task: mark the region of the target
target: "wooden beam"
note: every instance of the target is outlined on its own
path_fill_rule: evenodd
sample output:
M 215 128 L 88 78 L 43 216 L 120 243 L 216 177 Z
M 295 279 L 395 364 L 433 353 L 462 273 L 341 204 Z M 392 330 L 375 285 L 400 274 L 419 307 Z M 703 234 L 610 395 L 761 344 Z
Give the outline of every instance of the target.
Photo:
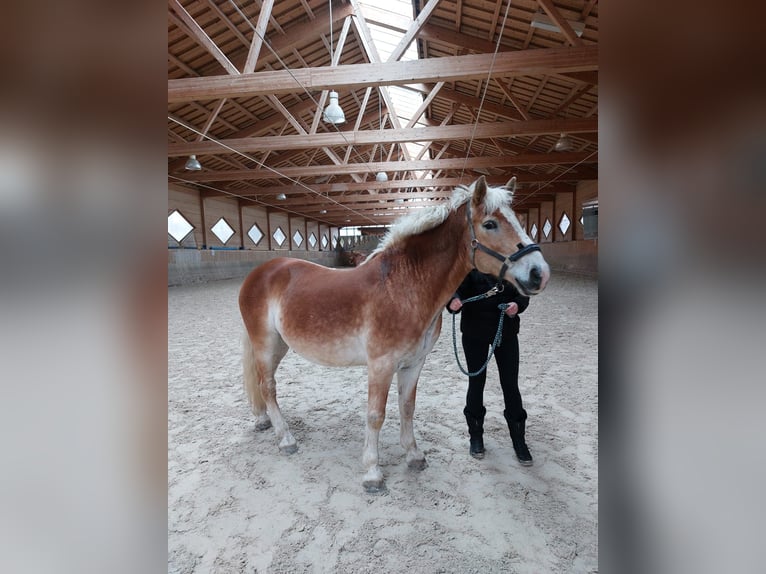
M 375 45 L 372 39 L 365 17 L 357 0 L 350 0 L 355 16 L 354 22 L 357 35 L 371 65 L 380 65 L 380 58 Z M 372 85 L 378 85 L 379 97 L 382 97 L 389 112 L 389 117 L 394 128 L 401 128 L 401 124 L 397 115 L 393 99 L 390 96 L 387 89 L 383 87 L 383 84 L 373 83 Z M 410 159 L 408 150 L 402 149 L 405 156 Z
M 404 35 L 389 57 L 388 62 L 398 61 L 417 36 L 420 30 L 439 4 L 441 0 L 430 0 L 413 21 L 410 27 Z
M 558 27 L 571 45 L 576 47 L 584 45 L 583 43 L 574 31 L 566 19 L 561 14 L 554 4 L 552 0 L 537 0 L 539 4 Z
M 193 38 L 213 56 L 229 74 L 238 75 L 239 72 L 226 56 L 210 38 L 180 3 L 179 0 L 169 0 L 169 5 L 176 13 L 184 23 L 193 36 Z
M 445 82 L 438 82 L 432 89 L 428 95 L 421 104 L 405 127 L 407 128 L 411 128 L 415 125 L 431 103 L 433 99 L 437 96 L 439 92 L 444 86 Z
M 287 177 L 305 177 L 327 175 L 343 175 L 384 171 L 393 172 L 416 170 L 461 169 L 514 167 L 523 166 L 573 164 L 584 162 L 597 163 L 597 154 L 582 152 L 558 152 L 541 154 L 522 154 L 515 156 L 502 156 L 459 158 L 428 160 L 354 163 L 342 165 L 318 165 L 281 167 L 275 171 L 264 169 L 221 171 L 204 171 L 185 175 L 188 181 L 199 182 L 272 179 Z
M 430 41 L 435 41 L 478 53 L 494 53 L 495 49 L 495 44 L 490 41 L 459 33 L 455 31 L 431 24 L 427 24 L 420 30 L 419 39 Z M 581 82 L 596 84 L 598 83 L 598 76 L 597 72 L 566 72 L 559 75 Z M 498 52 L 503 53 L 517 51 L 516 48 L 500 44 Z
M 274 0 L 263 0 L 258 19 L 253 35 L 252 41 L 246 62 L 242 72 L 245 74 L 252 73 L 255 69 L 270 18 Z
M 202 133 L 197 136 L 197 142 L 201 142 L 207 133 L 220 112 L 226 101 L 226 98 L 223 98 L 214 109 L 211 113 L 202 131 Z
M 525 120 L 529 120 L 529 116 L 516 100 L 511 91 L 510 87 L 506 88 L 503 81 L 495 79 L 496 84 L 502 91 L 519 113 Z
M 267 205 L 304 208 L 308 210 L 327 208 L 331 204 L 336 206 L 338 202 L 348 205 L 369 205 L 373 204 L 382 205 L 399 200 L 443 200 L 452 196 L 455 185 L 443 186 L 441 190 L 419 191 L 399 191 L 395 189 L 379 193 L 372 189 L 360 189 L 361 193 L 341 194 L 342 193 L 328 194 L 309 193 L 304 189 L 294 190 L 293 186 L 287 187 L 276 186 L 272 188 L 263 188 L 274 192 L 263 193 L 261 189 L 255 187 L 252 194 L 249 190 L 236 190 L 236 194 L 244 198 L 256 196 Z M 543 188 L 547 193 L 572 192 L 576 191 L 576 184 L 556 182 Z M 535 187 L 527 186 L 526 188 L 518 189 L 514 197 L 518 200 L 525 196 L 536 193 Z M 206 197 L 216 197 L 225 196 L 223 192 L 204 189 L 201 193 Z M 490 185 L 502 185 L 507 182 L 507 178 L 494 178 L 498 180 Z M 470 184 L 478 178 L 461 178 L 465 184 Z M 279 193 L 285 193 L 288 199 L 280 200 L 275 197 Z
M 317 147 L 351 145 L 355 146 L 428 141 L 458 140 L 471 138 L 478 139 L 566 133 L 592 133 L 598 131 L 598 118 L 569 118 L 506 122 L 481 123 L 475 126 L 464 124 L 416 128 L 315 133 L 307 134 L 296 120 L 292 120 L 301 135 L 272 136 L 220 140 L 223 144 L 244 153 L 277 150 L 308 149 Z M 212 141 L 193 143 L 168 144 L 168 156 L 186 156 L 192 154 L 200 155 L 228 153 L 225 148 Z M 279 103 L 280 108 L 286 116 L 290 113 Z
M 354 64 L 337 67 L 330 66 L 304 69 L 267 71 L 235 76 L 217 76 L 168 80 L 168 102 L 173 103 L 222 98 L 291 93 L 307 90 L 336 89 L 350 90 L 375 85 L 381 86 L 428 82 L 466 80 L 484 78 L 491 71 L 493 76 L 536 75 L 574 71 L 587 71 L 598 69 L 598 45 L 588 45 L 578 48 L 541 49 L 511 52 L 493 63 L 493 54 L 483 54 L 445 57 L 421 60 L 385 63 Z
M 581 19 L 583 22 L 586 20 L 595 4 L 597 0 L 589 0 L 581 15 Z
M 242 44 L 246 47 L 250 45 L 246 38 L 244 36 L 239 30 L 223 12 L 213 0 L 206 0 L 206 4 L 214 11 L 222 22 L 235 34 Z

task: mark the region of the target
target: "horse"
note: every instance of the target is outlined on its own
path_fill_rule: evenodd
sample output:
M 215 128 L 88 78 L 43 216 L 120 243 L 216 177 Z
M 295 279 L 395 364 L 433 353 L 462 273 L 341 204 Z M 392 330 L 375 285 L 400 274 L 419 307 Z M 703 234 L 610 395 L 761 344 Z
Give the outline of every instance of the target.
M 489 187 L 483 175 L 469 186 L 455 187 L 450 202 L 421 210 L 396 221 L 381 242 L 362 264 L 352 269 L 329 268 L 303 260 L 279 257 L 257 267 L 245 279 L 239 292 L 239 304 L 246 331 L 243 341 L 244 383 L 258 431 L 273 427 L 281 453 L 293 454 L 298 448 L 277 403 L 275 372 L 289 348 L 308 360 L 324 366 L 368 366 L 368 390 L 366 428 L 362 461 L 365 470 L 362 482 L 365 491 L 373 493 L 386 489 L 383 474 L 379 466 L 378 441 L 393 375 L 397 376 L 401 446 L 405 449 L 407 466 L 417 471 L 426 468 L 426 458 L 415 442 L 413 422 L 417 384 L 422 367 L 440 334 L 442 311 L 464 277 L 473 268 L 507 280 L 528 297 L 543 291 L 551 273 L 539 247 L 529 238 L 511 208 L 515 184 L 515 176 L 505 186 Z

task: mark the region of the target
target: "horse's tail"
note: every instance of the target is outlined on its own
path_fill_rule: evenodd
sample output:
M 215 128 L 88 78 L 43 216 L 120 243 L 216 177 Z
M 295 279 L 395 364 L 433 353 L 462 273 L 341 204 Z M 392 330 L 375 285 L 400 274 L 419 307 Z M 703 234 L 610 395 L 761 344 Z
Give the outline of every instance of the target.
M 255 354 L 253 345 L 246 331 L 242 337 L 243 353 L 243 374 L 244 386 L 253 412 L 257 415 L 264 413 L 266 406 L 259 384 L 260 380 L 260 376 L 257 368 Z

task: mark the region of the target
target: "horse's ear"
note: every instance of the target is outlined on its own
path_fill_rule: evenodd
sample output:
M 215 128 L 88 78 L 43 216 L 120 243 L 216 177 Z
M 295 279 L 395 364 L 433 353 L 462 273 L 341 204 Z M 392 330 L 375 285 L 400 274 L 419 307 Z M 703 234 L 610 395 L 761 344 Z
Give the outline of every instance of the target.
M 516 186 L 516 176 L 513 176 L 504 186 L 508 191 L 511 196 L 513 196 L 515 192 Z
M 484 201 L 487 190 L 487 187 L 485 178 L 482 174 L 474 185 L 474 190 L 472 200 L 472 204 L 476 207 L 480 206 Z

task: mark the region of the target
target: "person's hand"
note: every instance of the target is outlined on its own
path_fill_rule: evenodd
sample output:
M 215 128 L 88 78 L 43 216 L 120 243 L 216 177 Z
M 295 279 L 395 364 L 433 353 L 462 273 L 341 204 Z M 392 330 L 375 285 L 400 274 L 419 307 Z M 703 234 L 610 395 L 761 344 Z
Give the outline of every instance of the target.
M 511 302 L 506 309 L 505 312 L 509 317 L 513 317 L 517 315 L 519 308 L 517 303 L 513 302 Z
M 462 307 L 463 305 L 461 300 L 457 298 L 455 298 L 450 301 L 449 305 L 449 309 L 454 312 L 455 312 L 459 311 Z

